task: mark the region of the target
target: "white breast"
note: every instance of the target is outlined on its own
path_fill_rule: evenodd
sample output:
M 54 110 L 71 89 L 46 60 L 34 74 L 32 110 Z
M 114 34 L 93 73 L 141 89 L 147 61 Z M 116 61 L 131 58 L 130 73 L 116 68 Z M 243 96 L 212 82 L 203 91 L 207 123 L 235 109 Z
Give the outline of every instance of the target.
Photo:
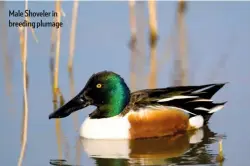
M 127 114 L 123 117 L 118 115 L 113 117 L 109 118 L 94 119 L 86 118 L 82 125 L 80 129 L 80 136 L 85 138 L 92 139 L 129 139 L 130 135 L 129 131 L 131 126 L 128 120 L 128 116 L 133 112 L 131 109 L 130 113 Z M 197 129 L 202 127 L 204 123 L 204 120 L 202 116 L 198 115 L 189 119 L 189 122 L 192 127 L 197 128 Z M 147 118 L 147 111 L 151 110 L 149 109 L 144 109 L 138 111 L 139 115 L 141 115 L 141 118 Z M 154 107 L 154 109 L 160 109 L 165 110 L 161 108 L 163 107 Z M 188 112 L 186 111 L 181 109 L 177 109 L 186 113 Z M 169 109 L 165 109 L 166 111 Z M 164 125 L 168 125 L 167 123 Z
M 82 125 L 80 129 L 80 136 L 85 138 L 94 139 L 127 139 L 129 138 L 129 134 L 130 124 L 127 118 L 127 116 L 123 117 L 119 116 L 114 116 L 116 117 L 98 119 L 94 119 L 86 118 Z

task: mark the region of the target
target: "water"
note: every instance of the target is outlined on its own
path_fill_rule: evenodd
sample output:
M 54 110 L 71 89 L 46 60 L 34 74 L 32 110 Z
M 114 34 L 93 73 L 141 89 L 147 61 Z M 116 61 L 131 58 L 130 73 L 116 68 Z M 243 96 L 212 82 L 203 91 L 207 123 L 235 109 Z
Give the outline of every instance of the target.
M 250 6 L 248 2 L 190 2 L 186 18 L 188 38 L 189 74 L 190 84 L 202 84 L 216 82 L 230 82 L 213 99 L 217 101 L 228 101 L 225 108 L 212 116 L 209 127 L 199 131 L 193 138 L 199 138 L 197 143 L 190 143 L 191 135 L 181 135 L 177 137 L 135 141 L 95 141 L 80 139 L 78 130 L 84 119 L 94 108 L 90 107 L 59 121 L 49 120 L 48 116 L 55 108 L 52 99 L 49 63 L 51 28 L 35 29 L 39 41 L 38 45 L 29 32 L 28 41 L 28 64 L 29 86 L 28 90 L 29 106 L 29 115 L 27 145 L 23 160 L 23 166 L 35 166 L 56 165 L 60 162 L 65 165 L 129 165 L 143 163 L 149 165 L 155 164 L 184 165 L 217 165 L 215 159 L 218 152 L 218 137 L 223 137 L 223 148 L 226 159 L 223 165 L 227 166 L 244 165 L 249 165 L 250 142 L 249 99 L 250 93 L 249 64 L 250 22 L 249 18 Z M 79 17 L 78 21 L 73 73 L 74 87 L 72 91 L 71 80 L 67 68 L 67 64 L 69 48 L 69 40 L 72 2 L 65 2 L 62 7 L 67 15 L 64 19 L 65 25 L 62 30 L 61 51 L 59 77 L 59 86 L 66 101 L 82 89 L 91 74 L 103 70 L 111 70 L 120 74 L 129 82 L 129 71 L 130 51 L 127 46 L 130 35 L 128 7 L 127 3 L 112 2 L 106 3 L 79 3 Z M 8 82 L 4 72 L 0 72 L 0 98 L 1 112 L 0 129 L 1 133 L 0 142 L 0 160 L 2 165 L 17 165 L 21 150 L 22 132 L 23 104 L 22 74 L 20 58 L 18 30 L 14 28 L 8 28 L 8 39 L 6 47 L 11 58 L 11 82 Z M 174 33 L 173 28 L 173 19 L 175 18 L 176 2 L 158 2 L 159 29 L 160 39 L 158 49 L 159 72 L 158 70 L 158 87 L 165 87 L 172 84 L 173 67 L 171 58 L 167 61 L 166 54 L 175 55 L 174 50 L 166 51 L 166 45 L 169 35 Z M 44 9 L 53 10 L 55 5 L 51 2 L 44 3 L 40 2 L 29 2 L 32 10 L 39 11 Z M 9 9 L 23 9 L 23 2 L 8 2 L 5 10 L 7 14 Z M 146 74 L 139 74 L 137 89 L 142 89 L 146 87 Z M 12 90 L 11 97 L 5 94 L 11 84 Z M 2 47 L 0 47 L 1 66 L 3 70 Z M 147 49 L 144 63 L 148 66 L 148 51 Z M 44 18 L 43 19 L 51 22 L 52 18 Z M 31 18 L 35 21 L 41 21 L 36 18 Z
M 199 130 L 192 134 L 181 134 L 174 137 L 169 137 L 148 139 L 128 141 L 129 140 L 91 140 L 87 139 L 79 138 L 82 146 L 84 150 L 90 158 L 94 161 L 96 165 L 128 165 L 155 165 L 178 164 L 180 165 L 213 164 L 217 163 L 215 159 L 217 153 L 209 148 L 211 144 L 215 144 L 218 139 L 218 134 L 211 131 L 208 127 L 203 127 L 205 128 Z M 68 164 L 66 160 L 51 160 L 49 164 L 56 165 L 59 163 Z
M 34 165 L 113 165 L 172 165 L 207 165 L 216 164 L 216 157 L 218 153 L 218 142 L 219 138 L 223 138 L 224 151 L 226 159 L 223 165 L 234 165 L 231 163 L 249 163 L 245 155 L 248 151 L 249 130 L 245 130 L 244 138 L 240 137 L 242 132 L 235 128 L 250 122 L 243 121 L 239 124 L 235 124 L 233 129 L 229 121 L 240 122 L 237 117 L 229 116 L 233 102 L 229 102 L 223 110 L 213 115 L 210 122 L 209 126 L 199 130 L 196 133 L 179 135 L 175 137 L 169 137 L 154 139 L 136 140 L 132 141 L 122 140 L 117 141 L 105 140 L 91 140 L 80 138 L 78 132 L 81 123 L 84 119 L 93 109 L 92 107 L 85 109 L 59 121 L 49 120 L 48 115 L 60 105 L 53 105 L 50 82 L 48 78 L 45 84 L 40 82 L 41 78 L 45 80 L 47 76 L 44 71 L 40 78 L 31 76 L 36 73 L 29 71 L 29 114 L 28 137 L 27 146 L 24 157 L 23 165 L 27 166 Z M 16 165 L 20 154 L 20 149 L 22 122 L 22 93 L 20 81 L 15 83 L 13 87 L 14 99 L 14 105 L 8 97 L 1 96 L 1 101 L 5 102 L 2 117 L 0 128 L 4 134 L 1 138 L 1 161 L 7 165 Z M 72 97 L 66 92 L 70 92 L 70 82 L 67 86 L 61 86 L 62 92 L 66 101 Z M 225 95 L 220 96 L 219 94 L 227 93 L 230 87 L 226 86 L 218 95 L 221 100 Z M 81 85 L 78 81 L 74 81 L 79 90 Z M 66 79 L 63 84 L 70 81 Z M 244 115 L 240 118 L 244 119 Z M 238 140 L 242 141 L 233 142 Z

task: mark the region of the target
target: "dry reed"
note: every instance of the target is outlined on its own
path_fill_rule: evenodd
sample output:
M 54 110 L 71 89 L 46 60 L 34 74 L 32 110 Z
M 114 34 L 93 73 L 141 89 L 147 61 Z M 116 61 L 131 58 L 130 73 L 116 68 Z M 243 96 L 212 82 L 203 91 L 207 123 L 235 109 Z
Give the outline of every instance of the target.
M 62 159 L 62 151 L 61 144 L 61 140 L 63 140 L 64 146 L 64 153 L 67 160 L 69 160 L 70 156 L 70 146 L 65 136 L 62 131 L 61 126 L 61 122 L 58 122 L 57 126 L 56 124 L 56 132 L 58 132 L 57 135 L 58 143 L 57 141 L 58 145 L 58 150 L 60 151 L 59 156 L 61 156 Z M 59 97 L 59 107 L 62 107 L 64 105 L 65 101 L 62 94 L 60 90 L 60 89 L 59 87 L 57 93 Z
M 50 54 L 50 68 L 51 78 L 52 92 L 53 98 L 53 102 L 56 102 L 57 101 L 55 92 L 54 87 L 54 76 L 55 60 L 55 53 L 56 37 L 56 28 L 52 28 L 51 31 L 51 37 L 50 41 L 51 39 Z M 53 21 L 55 22 L 56 21 L 56 17 L 55 16 Z
M 35 30 L 31 27 L 30 27 L 32 34 L 33 37 L 36 43 L 40 42 L 39 41 L 35 33 Z M 27 16 L 27 21 L 30 22 L 30 18 L 28 17 Z
M 222 139 L 220 139 L 219 144 L 219 153 L 216 157 L 216 161 L 220 163 L 221 166 L 224 160 L 225 160 L 224 156 L 223 151 Z
M 0 4 L 0 10 L 1 28 L 0 26 L 1 31 L 1 33 L 0 31 L 2 37 L 1 38 L 0 44 L 2 48 L 1 51 L 2 49 L 3 61 L 2 59 L 3 64 L 2 64 L 4 68 L 4 75 L 5 79 L 6 93 L 9 98 L 13 106 L 14 104 L 14 99 L 12 93 L 12 79 L 11 81 L 12 67 L 11 58 L 8 51 L 8 30 L 6 22 L 5 1 L 1 1 Z
M 150 65 L 149 82 L 149 88 L 155 88 L 157 83 L 157 70 L 156 72 L 157 66 L 157 60 L 156 56 L 157 50 L 156 51 L 158 35 L 157 28 L 156 7 L 156 3 L 155 0 L 150 0 L 152 1 L 148 1 L 149 13 L 149 21 L 150 35 L 149 39 L 150 45 Z
M 60 90 L 58 84 L 59 67 L 60 49 L 60 43 L 61 33 L 60 35 L 61 29 L 59 28 L 57 29 L 56 30 L 56 44 L 55 57 L 54 74 L 54 94 L 56 99 L 58 95 L 59 97 L 60 95 L 60 104 L 61 102 L 62 96 L 60 92 Z M 62 140 L 61 122 L 60 119 L 57 119 L 55 123 L 56 127 L 56 133 L 58 148 L 58 155 L 59 159 L 62 159 L 63 156 L 62 151 L 62 143 L 61 138 Z M 61 3 L 59 0 L 55 2 L 56 9 L 55 9 L 57 13 L 56 21 L 59 22 L 61 21 Z M 57 107 L 53 110 L 57 110 L 59 108 Z M 53 103 L 56 104 L 58 103 Z
M 54 59 L 55 58 L 51 57 L 50 62 L 50 66 L 51 80 L 53 100 L 53 109 L 55 112 L 58 108 L 57 103 L 58 105 L 57 98 L 59 96 L 60 105 L 62 105 L 64 102 L 64 100 L 62 96 L 61 92 L 59 88 L 58 87 L 56 92 L 53 87 L 54 83 Z M 63 154 L 62 156 L 62 143 L 61 139 L 62 135 L 61 127 L 61 123 L 60 119 L 56 119 L 55 121 L 56 135 L 57 142 L 58 146 L 58 157 L 61 158 L 62 158 Z
M 188 81 L 187 75 L 188 71 L 187 62 L 186 43 L 185 25 L 184 20 L 184 16 L 185 12 L 187 9 L 186 2 L 182 0 L 179 0 L 178 5 L 177 17 L 178 35 L 178 40 L 179 46 L 176 63 L 175 64 L 176 69 L 175 70 L 177 73 L 177 78 L 175 78 L 175 85 L 186 85 Z
M 74 97 L 75 93 L 74 80 L 73 69 L 71 68 L 69 68 L 69 74 L 70 88 L 70 94 L 72 98 Z M 76 111 L 73 115 L 73 121 L 75 130 L 77 131 L 78 126 L 79 128 L 78 114 Z
M 73 5 L 72 12 L 72 21 L 71 28 L 70 45 L 69 52 L 68 67 L 69 70 L 72 69 L 73 61 L 74 52 L 75 48 L 75 42 L 76 26 L 77 21 L 78 9 L 78 0 L 75 0 Z
M 61 159 L 62 159 L 63 156 L 62 151 L 62 134 L 61 125 L 61 121 L 57 119 L 55 123 L 56 129 L 56 133 L 58 148 L 58 158 Z M 59 88 L 57 88 L 57 90 L 54 95 L 59 96 L 60 105 L 58 106 L 61 107 L 64 103 L 64 99 L 61 92 Z M 54 102 L 54 110 L 57 110 L 58 109 L 57 102 Z
M 22 125 L 21 129 L 22 127 L 21 136 L 21 140 L 20 138 L 22 144 L 24 136 L 24 131 L 23 130 L 25 126 L 24 127 L 25 121 L 25 115 L 26 117 L 25 112 L 25 99 L 23 95 L 23 114 L 22 119 L 22 123 L 21 127 Z M 27 93 L 28 95 L 29 83 L 29 76 L 27 70 L 26 71 L 26 78 L 27 82 L 26 80 Z
M 50 41 L 51 39 L 50 54 L 50 67 L 54 62 L 54 56 L 55 52 L 56 38 L 56 28 L 52 28 L 51 33 L 51 37 Z M 56 21 L 56 17 L 55 16 L 53 21 L 55 22 Z M 53 64 L 53 69 L 51 70 L 54 70 L 54 66 Z M 53 73 L 52 77 L 54 75 Z
M 145 34 L 146 22 L 144 12 L 145 14 L 145 2 L 143 1 L 137 1 L 136 4 L 136 15 L 137 21 L 136 19 L 137 25 L 137 47 L 136 66 L 136 72 L 137 84 L 139 87 L 140 88 L 145 88 L 145 84 L 147 87 L 147 81 L 145 81 L 145 73 L 146 57 L 146 47 Z
M 58 146 L 58 158 L 61 159 L 62 159 L 63 155 L 62 151 L 62 147 L 61 134 L 61 121 L 60 120 L 56 120 L 55 122 L 56 132 L 56 138 Z M 56 107 L 54 106 L 54 108 L 58 108 Z M 56 103 L 53 104 L 56 105 Z
M 57 29 L 56 30 L 56 47 L 55 54 L 56 52 L 55 58 L 54 75 L 54 92 L 57 92 L 58 86 L 58 82 L 59 66 L 60 51 L 60 47 L 61 29 L 59 28 Z M 60 22 L 61 20 L 61 4 L 60 0 L 59 0 L 55 2 L 55 9 L 57 13 L 56 22 Z
M 61 11 L 60 9 L 61 15 L 62 17 L 66 17 L 66 13 L 64 11 L 62 7 L 61 6 Z
M 133 0 L 129 0 L 129 4 L 130 14 L 130 26 L 131 32 L 130 47 L 131 51 L 130 68 L 131 68 L 130 73 L 131 74 L 130 79 L 130 83 L 131 89 L 133 92 L 136 88 L 136 69 L 135 71 L 136 65 L 136 46 L 137 42 L 136 31 L 136 20 L 135 5 L 135 1 Z
M 58 86 L 58 76 L 59 68 L 60 48 L 60 28 L 56 29 L 57 28 L 52 28 L 51 34 L 51 38 L 50 57 L 50 67 L 51 79 L 53 102 L 53 109 L 55 112 L 58 108 L 57 104 L 58 100 L 58 95 L 61 103 L 64 101 L 62 95 Z M 61 124 L 60 119 L 56 119 L 55 121 L 56 135 L 58 147 L 58 157 L 61 158 L 62 158 L 62 145 L 61 136 L 62 138 Z M 53 21 L 58 22 L 60 22 L 61 18 L 61 6 L 60 1 L 55 1 L 55 11 L 57 12 L 57 16 L 56 17 L 55 16 Z
M 73 59 L 75 47 L 75 42 L 76 28 L 78 12 L 78 7 L 79 3 L 78 0 L 75 0 L 73 4 L 72 11 L 72 21 L 71 25 L 70 40 L 69 52 L 68 67 L 69 76 L 70 84 L 70 92 L 72 98 L 75 94 L 74 85 L 73 66 Z M 77 129 L 79 125 L 78 118 L 78 114 L 77 112 L 73 114 L 73 121 L 75 130 L 77 130 Z
M 77 137 L 76 145 L 75 149 L 76 147 L 76 154 L 75 158 L 76 162 L 76 165 L 81 165 L 81 150 L 82 146 L 81 141 L 81 137 Z
M 64 99 L 62 94 L 58 85 L 59 63 L 60 53 L 60 48 L 61 32 L 60 28 L 56 29 L 57 28 L 52 28 L 51 42 L 51 46 L 50 50 L 51 54 L 50 59 L 50 68 L 52 85 L 53 103 L 54 111 L 55 111 L 60 107 L 64 104 Z M 65 154 L 68 154 L 69 150 L 67 149 L 68 145 L 66 139 L 63 139 L 64 138 L 63 133 L 61 127 L 61 123 L 60 119 L 56 119 L 55 121 L 56 133 L 58 148 L 58 157 L 61 159 L 63 156 L 62 145 L 62 138 L 63 140 L 65 144 L 65 150 L 66 150 Z M 55 2 L 55 10 L 57 13 L 57 17 L 54 17 L 54 21 L 59 22 L 61 22 L 61 16 L 65 16 L 65 14 L 62 9 L 61 6 L 61 1 L 59 0 Z M 58 97 L 60 102 L 60 104 L 58 108 L 58 106 Z
M 58 95 L 60 100 L 60 104 L 61 106 L 64 101 L 64 100 L 61 93 L 59 88 L 57 88 L 57 91 L 54 91 L 53 84 L 54 86 L 54 59 L 55 58 L 51 57 L 50 62 L 50 66 L 51 80 L 53 100 L 53 109 L 54 111 L 58 109 L 57 102 L 57 97 Z M 61 158 L 62 158 L 63 154 L 62 156 L 62 145 L 61 136 L 62 138 L 61 124 L 60 119 L 56 119 L 55 121 L 56 135 L 57 142 L 58 146 L 58 157 Z
M 62 143 L 61 139 L 62 135 L 61 128 L 61 122 L 60 120 L 56 120 L 55 122 L 56 134 L 56 138 L 58 146 L 58 158 L 61 159 L 62 159 L 63 156 L 62 151 Z M 57 110 L 58 109 L 57 102 L 53 102 L 53 106 L 54 110 Z M 59 93 L 57 92 L 52 92 L 54 93 Z M 57 94 L 53 94 L 55 95 Z
M 26 148 L 27 140 L 28 119 L 28 104 L 27 87 L 27 75 L 26 77 L 27 71 L 27 35 L 28 37 L 27 31 L 27 27 L 22 28 L 24 29 L 20 29 L 20 38 L 21 56 L 22 65 L 23 75 L 23 82 L 24 100 L 24 113 L 23 117 L 24 121 L 23 126 L 23 135 L 21 147 L 21 150 L 18 162 L 18 166 L 21 166 Z M 25 10 L 29 9 L 28 8 L 28 1 L 26 0 L 25 3 Z M 27 18 L 25 18 L 26 20 L 27 22 Z

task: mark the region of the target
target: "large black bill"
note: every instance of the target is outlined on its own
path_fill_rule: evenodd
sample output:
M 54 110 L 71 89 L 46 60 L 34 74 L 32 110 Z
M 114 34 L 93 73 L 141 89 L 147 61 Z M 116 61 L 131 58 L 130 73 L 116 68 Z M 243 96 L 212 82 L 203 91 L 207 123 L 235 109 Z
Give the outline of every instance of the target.
M 49 115 L 49 119 L 56 118 L 63 118 L 68 116 L 72 113 L 83 108 L 84 108 L 91 104 L 90 103 L 89 101 L 82 97 L 79 97 L 78 95 L 75 97 L 67 103 L 61 107 L 60 108 Z

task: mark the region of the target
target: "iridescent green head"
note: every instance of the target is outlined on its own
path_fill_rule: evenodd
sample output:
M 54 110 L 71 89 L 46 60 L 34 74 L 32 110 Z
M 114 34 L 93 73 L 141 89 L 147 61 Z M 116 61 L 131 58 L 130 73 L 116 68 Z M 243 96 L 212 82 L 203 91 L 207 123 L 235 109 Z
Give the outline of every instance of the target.
M 128 87 L 122 78 L 116 73 L 107 71 L 103 71 L 92 75 L 83 89 L 79 94 L 63 106 L 49 116 L 49 118 L 62 118 L 66 117 L 72 113 L 85 107 L 89 105 L 93 105 L 97 107 L 96 111 L 89 115 L 92 118 L 106 118 L 115 116 L 121 113 L 126 106 L 129 102 L 130 98 L 130 91 Z

